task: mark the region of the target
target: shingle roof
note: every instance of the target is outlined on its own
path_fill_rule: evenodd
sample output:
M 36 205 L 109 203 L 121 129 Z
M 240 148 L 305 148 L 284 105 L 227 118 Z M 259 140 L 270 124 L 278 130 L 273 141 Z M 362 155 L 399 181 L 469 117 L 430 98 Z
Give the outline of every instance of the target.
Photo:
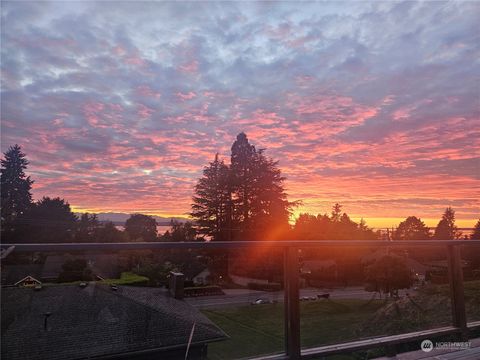
M 193 343 L 207 342 L 225 339 L 226 335 L 200 312 L 182 301 L 167 297 L 164 290 L 152 288 L 119 287 L 115 292 L 104 286 L 92 283 L 85 288 L 74 286 L 57 286 L 47 287 L 40 291 L 19 288 L 3 289 L 2 294 L 2 357 L 11 360 L 29 359 L 33 360 L 42 359 L 60 360 L 69 359 L 81 359 L 89 357 L 172 346 L 186 346 L 193 323 L 196 323 Z M 47 330 L 43 329 L 46 312 L 51 312 L 47 324 Z

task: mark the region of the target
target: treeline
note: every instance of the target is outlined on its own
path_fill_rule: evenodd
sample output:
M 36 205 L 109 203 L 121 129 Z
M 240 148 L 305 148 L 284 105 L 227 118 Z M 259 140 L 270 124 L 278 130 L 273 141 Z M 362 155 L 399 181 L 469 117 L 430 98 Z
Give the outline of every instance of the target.
M 142 214 L 133 214 L 126 222 L 124 231 L 119 230 L 112 222 L 99 222 L 95 214 L 83 214 L 79 216 L 72 212 L 69 203 L 57 197 L 45 197 L 33 203 L 31 192 L 33 180 L 24 173 L 29 163 L 18 144 L 10 147 L 1 161 L 1 234 L 3 243 L 113 242 L 142 241 L 184 241 L 275 240 L 295 239 L 300 240 L 420 240 L 427 239 L 450 240 L 464 237 L 455 224 L 455 211 L 448 206 L 435 229 L 432 233 L 421 219 L 414 216 L 408 217 L 394 229 L 386 234 L 371 230 L 364 221 L 354 222 L 342 209 L 341 205 L 335 204 L 330 215 L 301 214 L 292 227 L 289 222 L 293 209 L 299 202 L 288 202 L 284 186 L 285 179 L 281 173 L 277 162 L 266 156 L 264 149 L 256 149 L 244 133 L 240 133 L 231 147 L 230 164 L 226 164 L 217 154 L 212 162 L 206 166 L 194 189 L 190 215 L 194 221 L 183 224 L 172 223 L 171 229 L 160 237 L 157 233 L 157 223 L 153 217 Z M 479 219 L 470 238 L 480 240 L 480 223 Z
M 117 242 L 140 241 L 194 241 L 198 235 L 190 222 L 183 224 L 172 222 L 170 231 L 158 237 L 156 220 L 151 216 L 140 214 L 134 214 L 126 221 L 124 231 L 119 230 L 112 222 L 100 222 L 95 214 L 84 213 L 79 216 L 72 212 L 68 202 L 58 197 L 44 197 L 36 202 L 32 200 L 31 188 L 34 181 L 24 173 L 29 163 L 26 156 L 18 145 L 13 145 L 5 152 L 4 157 L 1 161 L 1 235 L 3 243 L 41 243 L 86 242 Z

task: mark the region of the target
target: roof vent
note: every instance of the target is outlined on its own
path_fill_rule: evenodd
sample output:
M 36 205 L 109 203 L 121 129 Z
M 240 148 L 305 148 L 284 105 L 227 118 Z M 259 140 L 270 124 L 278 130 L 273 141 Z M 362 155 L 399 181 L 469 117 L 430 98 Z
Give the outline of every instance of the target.
M 47 323 L 49 316 L 51 316 L 51 312 L 47 312 L 43 314 L 45 316 L 44 321 L 44 330 L 46 331 L 48 330 Z

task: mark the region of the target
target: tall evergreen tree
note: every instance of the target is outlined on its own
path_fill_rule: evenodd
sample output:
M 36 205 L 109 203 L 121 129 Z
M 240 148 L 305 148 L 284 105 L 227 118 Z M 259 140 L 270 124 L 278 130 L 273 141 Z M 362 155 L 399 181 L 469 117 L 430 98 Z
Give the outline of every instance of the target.
M 209 236 L 213 240 L 228 240 L 228 235 L 230 231 L 230 220 L 231 204 L 229 186 L 229 167 L 219 160 L 217 153 L 214 160 L 203 171 L 203 177 L 199 179 L 194 191 L 192 210 L 190 214 L 196 221 L 199 233 Z
M 335 204 L 332 209 L 331 217 L 331 221 L 336 222 L 340 221 L 342 213 L 342 205 L 338 204 L 340 203 L 335 203 Z
M 278 162 L 274 161 L 266 156 L 263 150 L 256 150 L 255 146 L 250 144 L 247 137 L 244 133 L 240 133 L 232 146 L 231 161 L 231 185 L 233 204 L 233 225 L 236 229 L 235 235 L 236 239 L 268 239 L 279 238 L 289 228 L 288 221 L 291 209 L 296 204 L 288 202 L 283 183 L 285 179 L 278 168 Z
M 241 132 L 237 137 L 231 148 L 231 179 L 232 195 L 234 207 L 234 212 L 233 216 L 235 225 L 239 223 L 243 224 L 244 228 L 248 224 L 250 216 L 250 208 L 252 197 L 252 185 L 254 184 L 256 172 L 254 166 L 255 165 L 256 151 L 255 147 L 249 143 L 248 139 L 245 133 Z
M 2 235 L 9 239 L 15 229 L 15 221 L 27 212 L 32 205 L 31 187 L 33 183 L 29 176 L 27 177 L 24 171 L 29 163 L 25 154 L 21 151 L 21 147 L 16 144 L 8 149 L 4 154 L 5 158 L 1 160 L 1 219 Z
M 197 183 L 193 200 L 191 216 L 195 219 L 200 233 L 211 237 L 215 240 L 220 239 L 224 240 L 267 239 L 280 238 L 289 228 L 288 221 L 291 209 L 295 204 L 287 201 L 287 197 L 283 184 L 284 180 L 278 167 L 278 163 L 269 158 L 264 154 L 264 150 L 256 150 L 254 146 L 250 144 L 247 137 L 244 133 L 240 133 L 232 145 L 231 162 L 230 168 L 217 158 L 204 169 L 203 177 Z
M 451 207 L 447 207 L 442 217 L 435 230 L 434 238 L 438 240 L 452 240 L 460 236 L 458 229 L 455 225 L 455 211 Z

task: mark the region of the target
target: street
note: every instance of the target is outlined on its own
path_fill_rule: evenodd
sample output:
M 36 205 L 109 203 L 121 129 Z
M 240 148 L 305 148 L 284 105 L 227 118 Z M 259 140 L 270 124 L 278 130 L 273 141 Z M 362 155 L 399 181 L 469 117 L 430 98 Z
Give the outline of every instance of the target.
M 247 289 L 224 289 L 225 295 L 206 296 L 185 298 L 185 301 L 198 308 L 205 308 L 248 305 L 258 299 L 265 299 L 274 302 L 283 302 L 284 291 L 271 292 L 259 291 Z M 313 297 L 317 298 L 317 295 L 330 293 L 330 299 L 363 299 L 367 300 L 372 298 L 374 293 L 365 291 L 363 287 L 357 286 L 337 289 L 324 289 L 310 288 L 300 289 L 300 298 L 305 297 Z M 399 296 L 405 296 L 406 293 L 412 294 L 415 292 L 411 289 L 409 290 L 399 290 Z M 308 300 L 311 301 L 325 301 L 324 299 Z

